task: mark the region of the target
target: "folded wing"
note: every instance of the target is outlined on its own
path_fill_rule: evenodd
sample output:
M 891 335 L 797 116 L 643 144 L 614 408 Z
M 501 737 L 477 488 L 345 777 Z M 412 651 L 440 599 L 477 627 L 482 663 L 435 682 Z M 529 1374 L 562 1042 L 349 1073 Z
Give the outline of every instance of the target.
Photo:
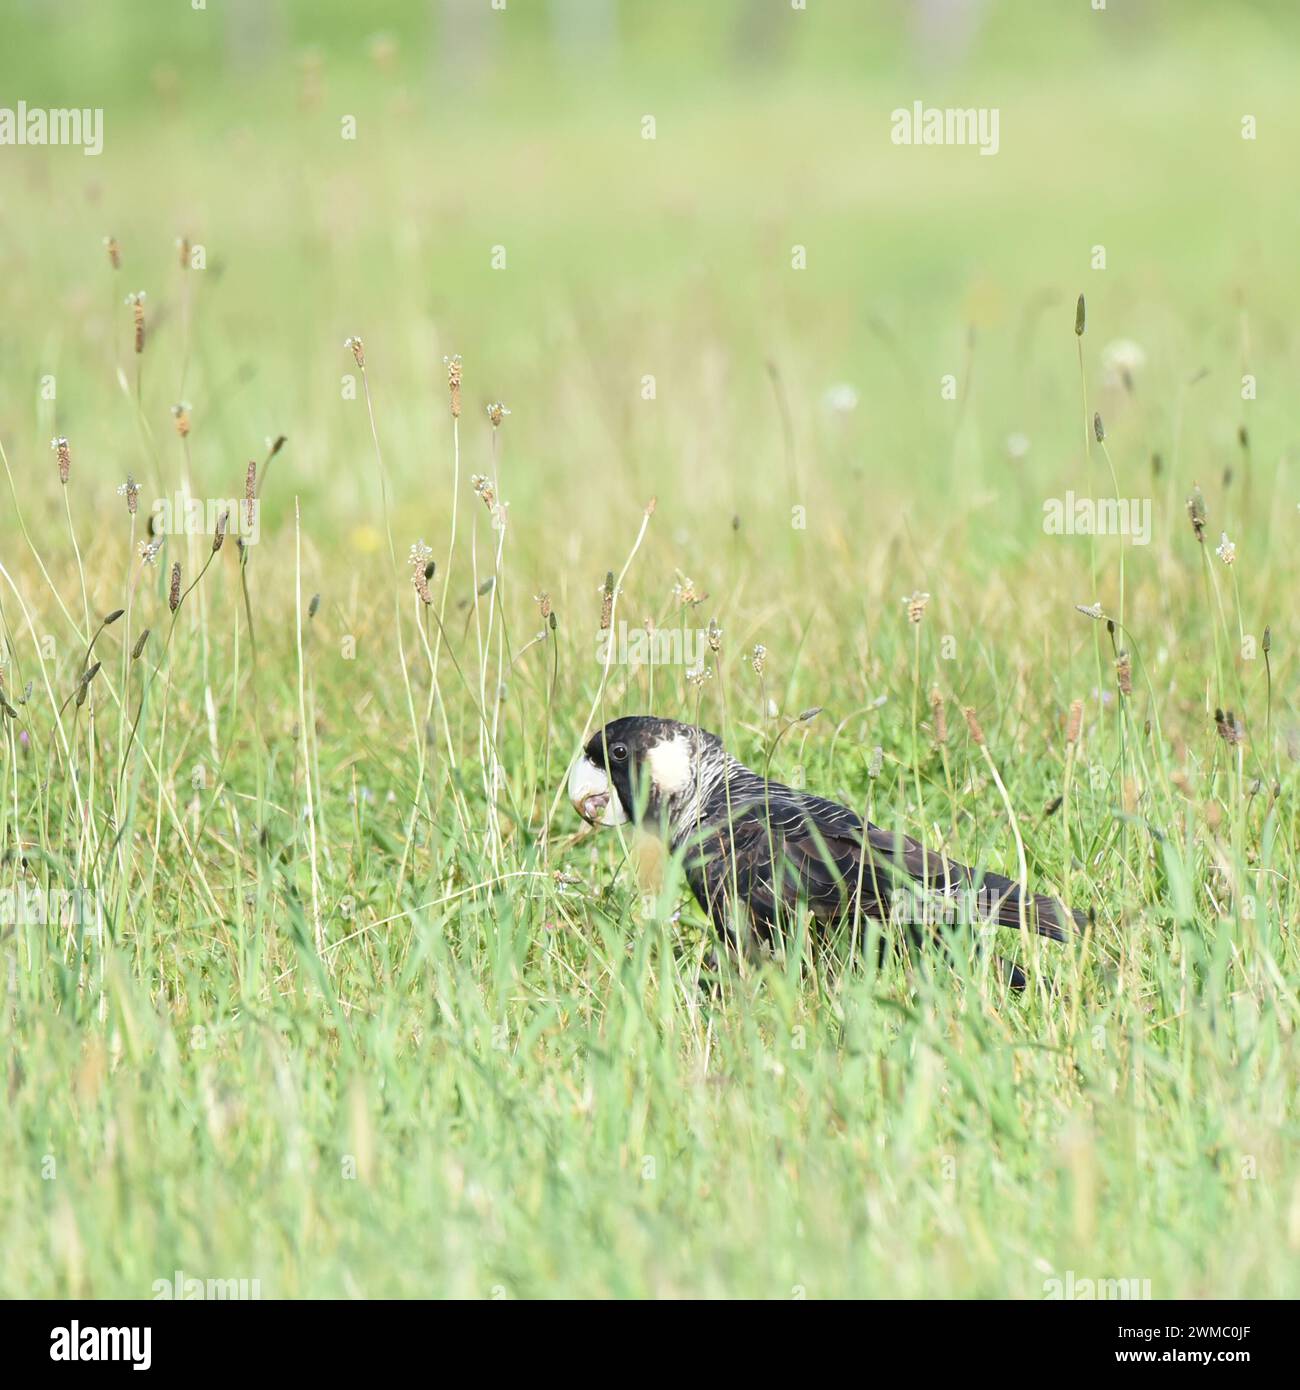
M 914 839 L 867 824 L 846 806 L 767 783 L 761 797 L 730 807 L 721 824 L 708 827 L 686 854 L 686 874 L 697 899 L 724 934 L 732 935 L 740 906 L 746 908 L 760 934 L 770 938 L 795 911 L 808 910 L 821 921 L 839 920 L 853 911 L 884 921 L 909 922 L 984 921 L 1010 927 L 1024 926 L 1042 936 L 1065 941 L 1069 927 L 1083 925 L 1083 918 L 1045 894 L 1024 894 L 1014 880 L 990 871 L 977 875 L 971 868 L 929 849 Z

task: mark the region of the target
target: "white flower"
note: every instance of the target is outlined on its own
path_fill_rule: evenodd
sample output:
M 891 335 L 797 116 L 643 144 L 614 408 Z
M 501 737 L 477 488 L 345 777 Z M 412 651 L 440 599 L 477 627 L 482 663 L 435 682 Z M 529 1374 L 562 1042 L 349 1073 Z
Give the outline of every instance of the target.
M 1220 542 L 1216 549 L 1216 553 L 1226 566 L 1234 564 L 1236 550 L 1235 543 L 1231 542 L 1225 532 L 1221 532 Z
M 1142 369 L 1147 362 L 1145 351 L 1136 342 L 1126 339 L 1117 339 L 1106 345 L 1102 352 L 1101 361 L 1107 384 L 1112 385 L 1121 384 Z

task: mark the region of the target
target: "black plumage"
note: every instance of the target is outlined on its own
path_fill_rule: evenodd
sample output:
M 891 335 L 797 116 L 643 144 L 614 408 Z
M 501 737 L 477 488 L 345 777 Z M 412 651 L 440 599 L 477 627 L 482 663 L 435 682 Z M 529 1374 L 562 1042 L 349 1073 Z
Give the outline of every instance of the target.
M 672 851 L 680 853 L 691 891 L 725 939 L 738 946 L 747 927 L 768 942 L 801 910 L 825 924 L 867 917 L 906 928 L 915 939 L 949 923 L 983 923 L 1025 929 L 1060 942 L 1084 920 L 1049 896 L 1021 893 L 1018 883 L 992 871 L 979 874 L 911 838 L 873 826 L 845 805 L 765 779 L 726 753 L 718 736 L 671 720 L 636 715 L 616 720 L 592 737 L 570 774 L 570 794 L 581 815 L 595 823 L 614 824 L 630 821 L 663 837 Z M 1023 984 L 1023 976 L 1013 968 L 1013 984 Z

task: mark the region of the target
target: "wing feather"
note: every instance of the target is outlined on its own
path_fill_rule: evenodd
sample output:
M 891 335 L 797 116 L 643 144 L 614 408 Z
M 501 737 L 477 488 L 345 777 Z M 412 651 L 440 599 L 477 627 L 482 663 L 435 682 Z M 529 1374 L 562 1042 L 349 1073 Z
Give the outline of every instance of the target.
M 903 834 L 882 830 L 839 803 L 754 778 L 745 796 L 732 789 L 719 825 L 710 826 L 687 865 L 687 877 L 699 902 L 724 932 L 729 932 L 737 903 L 745 903 L 763 936 L 778 930 L 780 917 L 807 908 L 821 921 L 835 920 L 853 910 L 887 921 L 899 892 L 934 896 L 998 925 L 1019 927 L 1021 919 L 1021 893 L 1017 882 L 988 870 L 981 874 Z M 1068 926 L 1083 926 L 1082 914 L 1068 912 L 1051 896 L 1027 894 L 1023 911 L 1028 929 L 1055 940 L 1065 940 Z

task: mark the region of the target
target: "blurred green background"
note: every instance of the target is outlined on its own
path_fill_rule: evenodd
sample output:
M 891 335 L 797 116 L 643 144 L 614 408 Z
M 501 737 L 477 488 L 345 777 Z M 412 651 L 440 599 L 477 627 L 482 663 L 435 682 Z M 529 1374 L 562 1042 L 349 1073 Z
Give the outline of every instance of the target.
M 129 341 L 123 294 L 147 289 L 152 327 L 145 388 L 158 422 L 179 395 L 195 405 L 197 469 L 285 430 L 307 496 L 329 479 L 340 516 L 363 501 L 364 431 L 341 432 L 342 339 L 366 338 L 398 485 L 415 493 L 444 416 L 439 359 L 462 352 L 470 401 L 507 400 L 518 501 L 537 478 L 559 502 L 612 505 L 630 484 L 686 504 L 697 489 L 728 518 L 760 467 L 786 471 L 767 361 L 785 374 L 800 454 L 839 471 L 838 501 L 853 509 L 930 483 L 949 498 L 955 413 L 938 389 L 945 372 L 979 388 L 980 426 L 958 459 L 1001 488 L 1014 481 L 1000 444 L 1020 432 L 1053 470 L 1082 448 L 1070 325 L 1075 294 L 1088 292 L 1093 351 L 1112 338 L 1136 339 L 1150 358 L 1139 398 L 1164 402 L 1153 424 L 1168 436 L 1176 386 L 1204 366 L 1214 375 L 1187 400 L 1190 447 L 1231 449 L 1250 350 L 1279 352 L 1253 409 L 1288 444 L 1279 412 L 1294 368 L 1297 107 L 1293 88 L 1300 17 L 1289 4 L 1029 3 L 720 3 L 446 0 L 417 4 L 257 0 L 140 4 L 7 1 L 0 75 L 5 103 L 103 106 L 106 151 L 0 149 L 0 239 L 11 303 L 0 405 L 9 438 L 48 434 L 35 378 L 61 372 L 57 428 L 87 440 L 113 377 L 80 370 L 109 337 Z M 889 112 L 914 103 L 999 108 L 1001 152 L 892 145 Z M 193 355 L 183 379 L 176 236 L 202 244 L 209 261 L 195 291 Z M 112 232 L 124 247 L 113 325 L 101 237 Z M 840 381 L 856 387 L 859 408 L 824 419 L 823 392 Z M 642 375 L 655 375 L 659 410 L 640 408 Z M 576 455 L 571 418 L 586 414 L 592 432 Z M 1241 139 L 1242 115 L 1258 119 L 1258 139 Z M 1107 270 L 1089 268 L 1096 244 L 1106 246 Z M 806 247 L 806 270 L 791 270 L 792 246 Z M 592 455 L 619 452 L 615 474 Z

